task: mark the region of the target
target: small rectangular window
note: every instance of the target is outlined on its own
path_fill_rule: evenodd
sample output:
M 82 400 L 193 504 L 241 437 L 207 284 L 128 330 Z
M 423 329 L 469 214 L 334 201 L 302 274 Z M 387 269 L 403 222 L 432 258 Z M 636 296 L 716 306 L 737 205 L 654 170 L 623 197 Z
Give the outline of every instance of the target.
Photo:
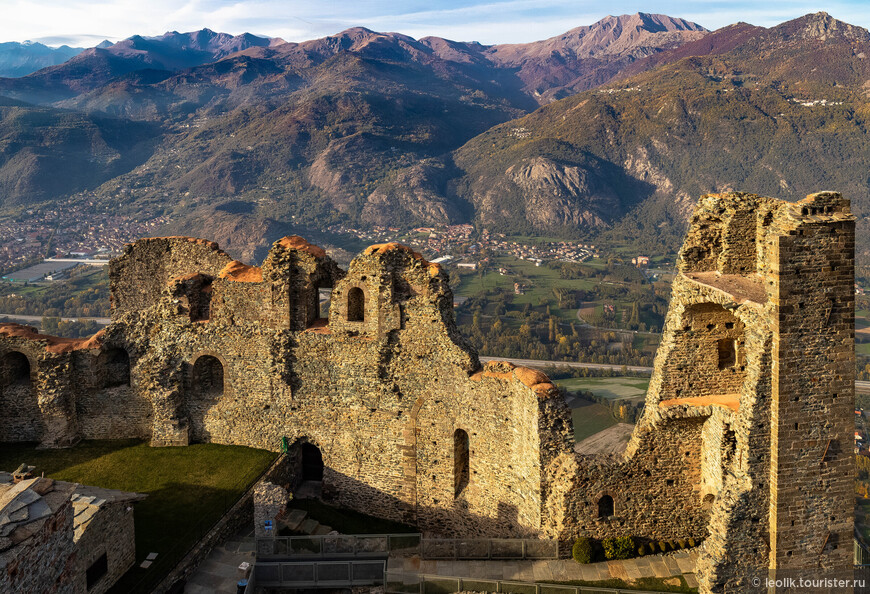
M 107 574 L 108 571 L 107 556 L 105 552 L 86 570 L 86 582 L 87 590 L 89 591 L 99 582 L 101 578 Z

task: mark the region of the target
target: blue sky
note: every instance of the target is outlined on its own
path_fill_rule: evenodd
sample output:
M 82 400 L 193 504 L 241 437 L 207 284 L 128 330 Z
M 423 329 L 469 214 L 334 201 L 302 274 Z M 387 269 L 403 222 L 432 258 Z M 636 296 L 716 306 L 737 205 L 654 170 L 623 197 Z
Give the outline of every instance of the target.
M 169 30 L 190 31 L 205 27 L 230 33 L 249 32 L 296 41 L 326 36 L 358 24 L 379 31 L 397 31 L 417 38 L 432 35 L 465 41 L 479 41 L 486 44 L 533 41 L 553 36 L 578 26 L 590 24 L 609 14 L 628 14 L 638 12 L 660 13 L 691 20 L 711 29 L 740 21 L 768 27 L 810 12 L 826 11 L 840 20 L 870 28 L 870 0 L 843 0 L 827 2 L 796 0 L 696 0 L 692 2 L 660 0 L 607 2 L 584 0 L 314 0 L 0 0 L 3 17 L 0 21 L 0 41 L 23 41 L 27 39 L 55 45 L 64 44 L 91 46 L 106 38 L 116 41 L 134 34 L 157 35 Z

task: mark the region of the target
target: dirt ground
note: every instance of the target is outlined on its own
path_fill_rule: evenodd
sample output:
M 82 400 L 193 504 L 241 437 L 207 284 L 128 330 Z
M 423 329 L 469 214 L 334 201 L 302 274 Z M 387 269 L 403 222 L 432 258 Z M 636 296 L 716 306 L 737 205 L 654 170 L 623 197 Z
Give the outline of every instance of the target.
M 634 429 L 634 424 L 618 423 L 583 440 L 575 445 L 575 451 L 584 454 L 618 454 L 624 452 Z

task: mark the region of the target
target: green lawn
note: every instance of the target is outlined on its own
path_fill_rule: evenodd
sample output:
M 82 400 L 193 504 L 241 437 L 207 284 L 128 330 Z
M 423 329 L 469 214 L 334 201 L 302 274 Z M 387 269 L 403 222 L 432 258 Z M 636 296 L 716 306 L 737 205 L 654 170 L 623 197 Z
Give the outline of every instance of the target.
M 572 417 L 574 428 L 575 438 L 575 442 L 579 442 L 601 431 L 617 424 L 616 420 L 611 414 L 608 408 L 603 405 L 596 403 L 581 401 L 581 406 L 577 407 L 572 410 Z
M 153 448 L 138 440 L 90 441 L 65 450 L 36 450 L 32 445 L 0 444 L 0 469 L 11 471 L 23 462 L 36 466 L 38 472 L 59 480 L 147 494 L 147 499 L 135 505 L 137 565 L 114 587 L 113 592 L 150 592 L 156 582 L 167 574 L 196 541 L 207 531 L 270 464 L 277 457 L 274 453 L 245 447 L 197 444 L 186 447 Z M 156 562 L 146 571 L 137 566 L 151 552 L 159 553 Z

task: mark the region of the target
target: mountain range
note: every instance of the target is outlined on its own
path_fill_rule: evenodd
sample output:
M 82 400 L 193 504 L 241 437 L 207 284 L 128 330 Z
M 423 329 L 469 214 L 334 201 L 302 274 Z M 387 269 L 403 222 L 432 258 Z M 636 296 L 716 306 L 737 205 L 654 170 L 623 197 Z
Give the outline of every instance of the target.
M 333 221 L 408 225 L 474 221 L 504 232 L 630 239 L 652 250 L 674 247 L 692 203 L 701 192 L 741 188 L 790 198 L 821 189 L 838 189 L 850 196 L 860 217 L 867 209 L 867 118 L 870 81 L 870 33 L 819 12 L 768 29 L 740 23 L 712 32 L 682 19 L 640 13 L 605 19 L 540 42 L 493 46 L 353 28 L 333 36 L 301 43 L 204 31 L 151 38 L 134 37 L 105 48 L 88 49 L 68 61 L 22 77 L 0 79 L 0 208 L 12 209 L 88 190 L 131 209 L 156 204 L 173 219 L 172 231 L 210 236 L 246 257 L 291 225 L 322 226 Z
M 57 47 L 50 47 L 38 42 L 2 42 L 0 46 L 0 77 L 18 77 L 26 75 L 45 67 L 60 64 L 68 60 L 83 51 L 84 48 L 75 48 L 64 45 Z

